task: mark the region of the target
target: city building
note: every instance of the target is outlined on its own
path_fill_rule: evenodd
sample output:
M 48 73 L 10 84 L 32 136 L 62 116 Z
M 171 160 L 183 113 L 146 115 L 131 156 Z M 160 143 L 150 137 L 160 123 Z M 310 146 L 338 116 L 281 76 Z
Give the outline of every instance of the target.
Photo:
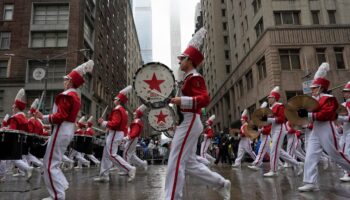
M 179 62 L 177 58 L 177 57 L 181 51 L 181 36 L 180 15 L 180 1 L 170 1 L 170 34 L 171 62 L 171 66 L 167 66 L 172 69 L 176 80 L 181 80 L 183 73 L 179 68 Z
M 250 114 L 264 101 L 272 88 L 278 85 L 282 88 L 281 101 L 285 102 L 294 95 L 303 93 L 302 83 L 312 80 L 314 73 L 322 62 L 330 62 L 331 70 L 327 76 L 330 80 L 332 92 L 342 102 L 340 90 L 349 79 L 350 47 L 349 43 L 350 31 L 349 4 L 341 0 L 312 0 L 308 1 L 298 0 L 255 0 L 251 1 L 237 0 L 226 0 L 214 1 L 202 0 L 203 16 L 203 22 L 209 33 L 206 39 L 206 62 L 204 66 L 204 74 L 211 94 L 212 100 L 208 110 L 210 114 L 217 114 L 217 119 L 214 126 L 217 131 L 226 129 L 232 126 L 238 127 L 241 112 L 247 107 Z M 229 58 L 229 63 L 218 63 L 220 59 L 225 61 Z M 223 34 L 215 34 L 221 26 Z M 225 27 L 229 36 L 226 35 Z M 218 19 L 221 14 L 221 21 Z
M 152 39 L 152 9 L 151 0 L 133 0 L 132 4 L 133 8 L 133 13 L 135 24 L 136 25 L 137 33 L 141 33 L 143 34 L 138 34 L 139 41 L 141 49 L 142 59 L 144 63 L 152 62 L 153 60 Z

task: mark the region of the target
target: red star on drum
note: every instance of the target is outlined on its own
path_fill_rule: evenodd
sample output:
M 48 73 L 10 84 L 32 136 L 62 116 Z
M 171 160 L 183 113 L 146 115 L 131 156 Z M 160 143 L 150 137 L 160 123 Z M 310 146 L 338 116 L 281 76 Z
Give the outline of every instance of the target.
M 154 72 L 151 80 L 144 80 L 144 82 L 146 82 L 149 86 L 150 90 L 153 90 L 154 89 L 160 92 L 161 92 L 160 85 L 161 84 L 166 80 L 158 80 L 155 73 Z
M 159 115 L 155 115 L 157 118 L 157 122 L 158 124 L 161 122 L 167 123 L 166 122 L 165 118 L 169 115 L 165 115 L 161 112 L 163 111 L 160 111 Z

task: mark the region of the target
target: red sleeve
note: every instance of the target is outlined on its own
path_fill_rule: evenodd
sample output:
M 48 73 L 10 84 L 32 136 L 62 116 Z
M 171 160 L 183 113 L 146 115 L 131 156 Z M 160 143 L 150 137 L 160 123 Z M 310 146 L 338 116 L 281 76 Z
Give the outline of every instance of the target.
M 336 120 L 336 111 L 338 107 L 338 104 L 335 98 L 331 97 L 326 100 L 326 101 L 322 106 L 319 112 L 314 112 L 312 115 L 313 120 L 322 121 L 333 121 L 335 118 Z
M 130 130 L 130 131 L 128 135 L 130 139 L 134 139 L 134 138 L 139 136 L 140 131 L 140 127 L 137 123 L 133 123 L 132 125 L 131 123 Z
M 20 129 L 19 128 L 19 124 L 16 118 L 13 117 L 9 119 L 8 122 L 9 129 L 16 130 Z
M 299 137 L 300 139 L 301 133 L 301 131 L 296 131 L 295 133 L 298 139 Z
M 281 105 L 277 108 L 277 112 L 275 117 L 276 123 L 281 124 L 285 122 L 284 107 L 285 106 Z
M 35 131 L 35 125 L 33 121 L 34 120 L 29 120 L 28 123 L 28 132 L 30 133 L 34 133 Z
M 57 102 L 56 103 L 58 108 L 56 113 L 49 115 L 49 122 L 52 124 L 59 124 L 67 120 L 70 114 L 71 108 L 73 104 L 73 98 L 67 95 L 62 95 L 57 98 Z
M 111 117 L 110 116 L 109 121 L 107 123 L 107 128 L 114 130 L 114 129 L 118 128 L 118 127 L 120 124 L 122 120 L 122 116 L 119 110 L 114 110 L 113 112 L 112 110 Z
M 208 138 L 212 138 L 214 136 L 214 132 L 213 132 L 212 128 L 209 128 L 207 132 L 207 136 Z
M 268 126 L 264 126 L 262 129 L 262 134 L 265 135 L 269 135 L 271 131 L 271 125 L 266 125 Z
M 200 76 L 193 76 L 191 79 L 191 88 L 193 95 L 193 103 L 194 109 L 206 107 L 208 106 L 210 102 L 210 98 L 208 94 L 204 79 Z

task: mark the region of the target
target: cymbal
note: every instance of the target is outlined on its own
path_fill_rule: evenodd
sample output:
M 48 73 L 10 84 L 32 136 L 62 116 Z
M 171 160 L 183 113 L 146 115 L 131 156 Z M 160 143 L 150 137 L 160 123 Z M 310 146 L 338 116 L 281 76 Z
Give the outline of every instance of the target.
M 264 116 L 268 117 L 266 116 L 272 115 L 272 111 L 270 109 L 266 108 L 260 108 L 256 110 L 255 110 L 252 116 L 252 120 L 254 124 L 255 125 L 260 127 L 261 126 L 265 126 L 269 124 L 267 121 L 263 121 L 261 120 Z
M 247 132 L 247 137 L 248 137 L 252 140 L 254 140 L 259 137 L 259 132 L 255 130 L 254 129 L 254 125 L 251 123 L 249 123 L 247 127 L 246 134 Z
M 230 132 L 231 134 L 236 133 L 240 133 L 240 129 L 233 128 L 229 130 L 231 131 Z
M 319 102 L 310 96 L 306 95 L 297 95 L 288 100 L 288 105 L 293 106 L 299 109 L 305 109 L 311 112 L 318 108 L 319 106 Z
M 346 107 L 342 105 L 339 105 L 339 106 L 336 112 L 339 114 L 337 115 L 347 116 L 348 115 L 348 111 Z
M 310 122 L 309 121 L 307 117 L 303 118 L 301 118 L 298 116 L 298 112 L 299 108 L 291 105 L 287 104 L 284 111 L 285 115 L 289 122 L 290 121 L 295 126 L 301 126 L 306 125 Z

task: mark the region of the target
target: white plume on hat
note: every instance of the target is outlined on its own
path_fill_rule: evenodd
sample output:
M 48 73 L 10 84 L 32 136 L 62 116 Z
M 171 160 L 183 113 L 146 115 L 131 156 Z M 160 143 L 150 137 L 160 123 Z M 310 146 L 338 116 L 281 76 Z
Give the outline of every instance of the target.
M 213 121 L 214 121 L 216 117 L 215 114 L 213 115 L 211 115 L 208 120 Z
M 260 108 L 266 108 L 268 104 L 265 100 L 261 105 Z
M 77 71 L 80 75 L 83 75 L 87 73 L 91 73 L 93 69 L 94 63 L 94 61 L 92 60 L 88 60 L 88 61 L 80 65 L 73 70 Z
M 271 91 L 272 92 L 280 93 L 280 87 L 279 86 L 275 86 Z
M 39 99 L 37 98 L 36 98 L 31 105 L 31 108 L 36 109 L 37 109 L 39 103 Z
M 245 108 L 242 114 L 242 117 L 247 116 L 248 116 L 248 110 L 246 109 Z
M 119 93 L 121 93 L 125 95 L 129 93 L 132 89 L 132 87 L 133 86 L 129 85 L 128 86 L 121 90 Z
M 147 108 L 147 106 L 143 104 L 136 109 L 142 112 L 144 112 Z
M 328 63 L 325 62 L 321 64 L 318 69 L 316 73 L 315 74 L 314 79 L 321 78 L 323 78 L 327 76 L 327 72 L 330 71 L 330 67 Z
M 93 116 L 90 116 L 88 120 L 86 121 L 89 122 L 93 122 Z
M 205 35 L 207 32 L 207 31 L 203 26 L 201 29 L 196 32 L 190 41 L 188 45 L 188 46 L 192 46 L 199 50 L 203 44 L 204 39 Z
M 22 102 L 26 102 L 26 94 L 24 89 L 22 87 L 18 92 L 15 98 L 15 100 L 18 100 Z
M 82 116 L 79 120 L 78 122 L 81 123 L 85 122 L 86 117 L 84 116 Z
M 4 122 L 5 120 L 5 122 L 9 119 L 10 115 L 8 114 L 6 114 L 3 119 Z

